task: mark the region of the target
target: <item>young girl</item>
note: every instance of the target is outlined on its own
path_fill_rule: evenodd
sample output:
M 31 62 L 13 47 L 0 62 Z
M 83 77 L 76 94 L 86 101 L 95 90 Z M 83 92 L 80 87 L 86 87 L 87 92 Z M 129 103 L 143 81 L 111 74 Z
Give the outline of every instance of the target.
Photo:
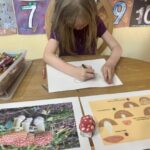
M 112 83 L 115 67 L 120 58 L 122 51 L 121 47 L 118 43 L 107 30 L 101 19 L 98 17 L 97 10 L 97 6 L 95 0 L 51 0 L 54 6 L 53 11 L 52 17 L 45 21 L 51 22 L 51 30 L 48 43 L 45 49 L 44 56 L 44 61 L 48 64 L 62 72 L 82 81 L 88 80 L 94 78 L 95 76 L 92 66 L 80 67 L 74 66 L 64 61 L 59 57 L 60 56 L 70 55 L 76 55 L 95 54 L 96 50 L 97 43 L 97 38 L 100 37 L 107 43 L 112 52 L 111 56 L 108 59 L 102 68 L 104 78 L 107 83 Z M 59 48 L 59 55 L 56 55 Z

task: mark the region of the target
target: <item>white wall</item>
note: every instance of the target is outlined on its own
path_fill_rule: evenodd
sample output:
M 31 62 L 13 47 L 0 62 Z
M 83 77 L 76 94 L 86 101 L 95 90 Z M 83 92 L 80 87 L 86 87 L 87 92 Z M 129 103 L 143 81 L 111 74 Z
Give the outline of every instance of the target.
M 113 32 L 113 36 L 118 40 L 121 45 L 123 49 L 123 56 L 127 57 L 140 59 L 145 61 L 149 61 L 150 63 L 150 26 L 148 27 L 133 27 L 119 28 L 115 28 Z M 47 42 L 46 35 L 11 35 L 9 36 L 0 36 L 0 52 L 7 50 L 9 50 L 24 49 L 28 51 L 27 54 L 27 58 L 29 59 L 33 59 L 42 58 L 44 48 Z M 104 54 L 108 54 L 109 52 L 108 47 L 104 53 Z
M 145 61 L 149 61 L 150 63 L 150 26 L 148 27 L 133 27 L 119 28 L 115 28 L 113 31 L 113 35 L 121 45 L 123 49 L 123 56 L 127 57 L 140 59 Z M 104 54 L 108 54 L 110 52 L 108 48 L 107 48 L 104 53 Z
M 0 36 L 0 52 L 7 50 L 16 50 L 14 51 L 18 50 L 19 51 L 23 49 L 23 50 L 27 50 L 27 57 L 25 58 L 29 59 L 33 59 L 42 58 L 43 53 L 45 46 L 47 42 L 47 39 L 45 34 L 41 35 L 16 35 L 4 36 Z

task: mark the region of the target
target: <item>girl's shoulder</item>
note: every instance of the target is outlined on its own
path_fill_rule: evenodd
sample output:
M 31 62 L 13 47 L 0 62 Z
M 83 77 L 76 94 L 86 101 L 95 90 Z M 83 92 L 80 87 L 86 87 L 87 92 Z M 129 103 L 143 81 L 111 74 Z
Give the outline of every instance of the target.
M 99 25 L 104 26 L 105 26 L 106 29 L 106 27 L 102 19 L 98 16 L 96 16 L 96 20 L 97 26 L 101 26 Z
M 104 23 L 100 17 L 98 16 L 96 17 L 97 27 L 97 36 L 100 37 L 104 34 L 107 29 Z

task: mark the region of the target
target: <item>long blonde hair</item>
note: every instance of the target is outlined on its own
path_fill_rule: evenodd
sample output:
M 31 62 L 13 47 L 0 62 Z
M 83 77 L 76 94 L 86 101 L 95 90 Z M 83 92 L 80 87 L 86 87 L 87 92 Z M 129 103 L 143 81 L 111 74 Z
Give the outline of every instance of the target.
M 85 49 L 88 51 L 85 53 L 92 53 L 91 51 L 94 45 L 95 47 L 96 43 L 97 37 L 96 39 L 97 31 L 96 19 L 97 15 L 97 9 L 95 0 L 50 0 L 50 3 L 47 11 L 46 20 L 46 29 L 49 37 L 50 37 L 50 32 L 52 31 L 54 31 L 56 33 L 56 37 L 60 37 L 59 38 L 61 42 L 62 49 L 66 52 L 73 55 L 74 53 L 75 55 L 75 43 L 74 30 L 73 28 L 77 17 L 85 18 L 88 23 L 87 29 L 85 35 L 86 40 L 85 45 Z M 60 52 L 63 53 L 65 52 Z M 52 12 L 53 10 L 53 14 Z

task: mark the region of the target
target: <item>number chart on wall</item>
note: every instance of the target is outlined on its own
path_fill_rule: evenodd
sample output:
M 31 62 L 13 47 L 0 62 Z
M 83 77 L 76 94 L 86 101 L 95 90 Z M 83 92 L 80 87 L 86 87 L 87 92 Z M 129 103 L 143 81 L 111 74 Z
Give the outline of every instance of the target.
M 15 17 L 15 13 L 14 12 L 12 0 L 0 0 L 0 35 L 8 34 L 12 34 L 16 33 L 17 29 L 16 21 Z
M 44 24 L 45 20 L 45 14 L 50 0 L 0 0 L 0 35 L 17 34 L 23 34 L 27 35 L 32 34 L 45 34 Z M 108 4 L 112 6 L 112 12 L 114 16 L 114 27 L 120 27 L 145 26 L 149 26 L 150 24 L 150 0 L 108 0 Z M 99 10 L 99 15 L 104 22 L 106 21 L 107 23 L 107 18 L 108 16 L 106 15 L 105 8 Z
M 134 0 L 134 5 L 133 7 L 131 19 L 130 26 L 135 26 L 146 25 L 150 25 L 150 0 Z
M 21 34 L 40 34 L 45 33 L 44 29 L 45 11 L 47 8 L 49 1 L 50 0 L 14 0 L 14 4 L 16 15 L 17 22 L 18 26 L 18 33 Z

